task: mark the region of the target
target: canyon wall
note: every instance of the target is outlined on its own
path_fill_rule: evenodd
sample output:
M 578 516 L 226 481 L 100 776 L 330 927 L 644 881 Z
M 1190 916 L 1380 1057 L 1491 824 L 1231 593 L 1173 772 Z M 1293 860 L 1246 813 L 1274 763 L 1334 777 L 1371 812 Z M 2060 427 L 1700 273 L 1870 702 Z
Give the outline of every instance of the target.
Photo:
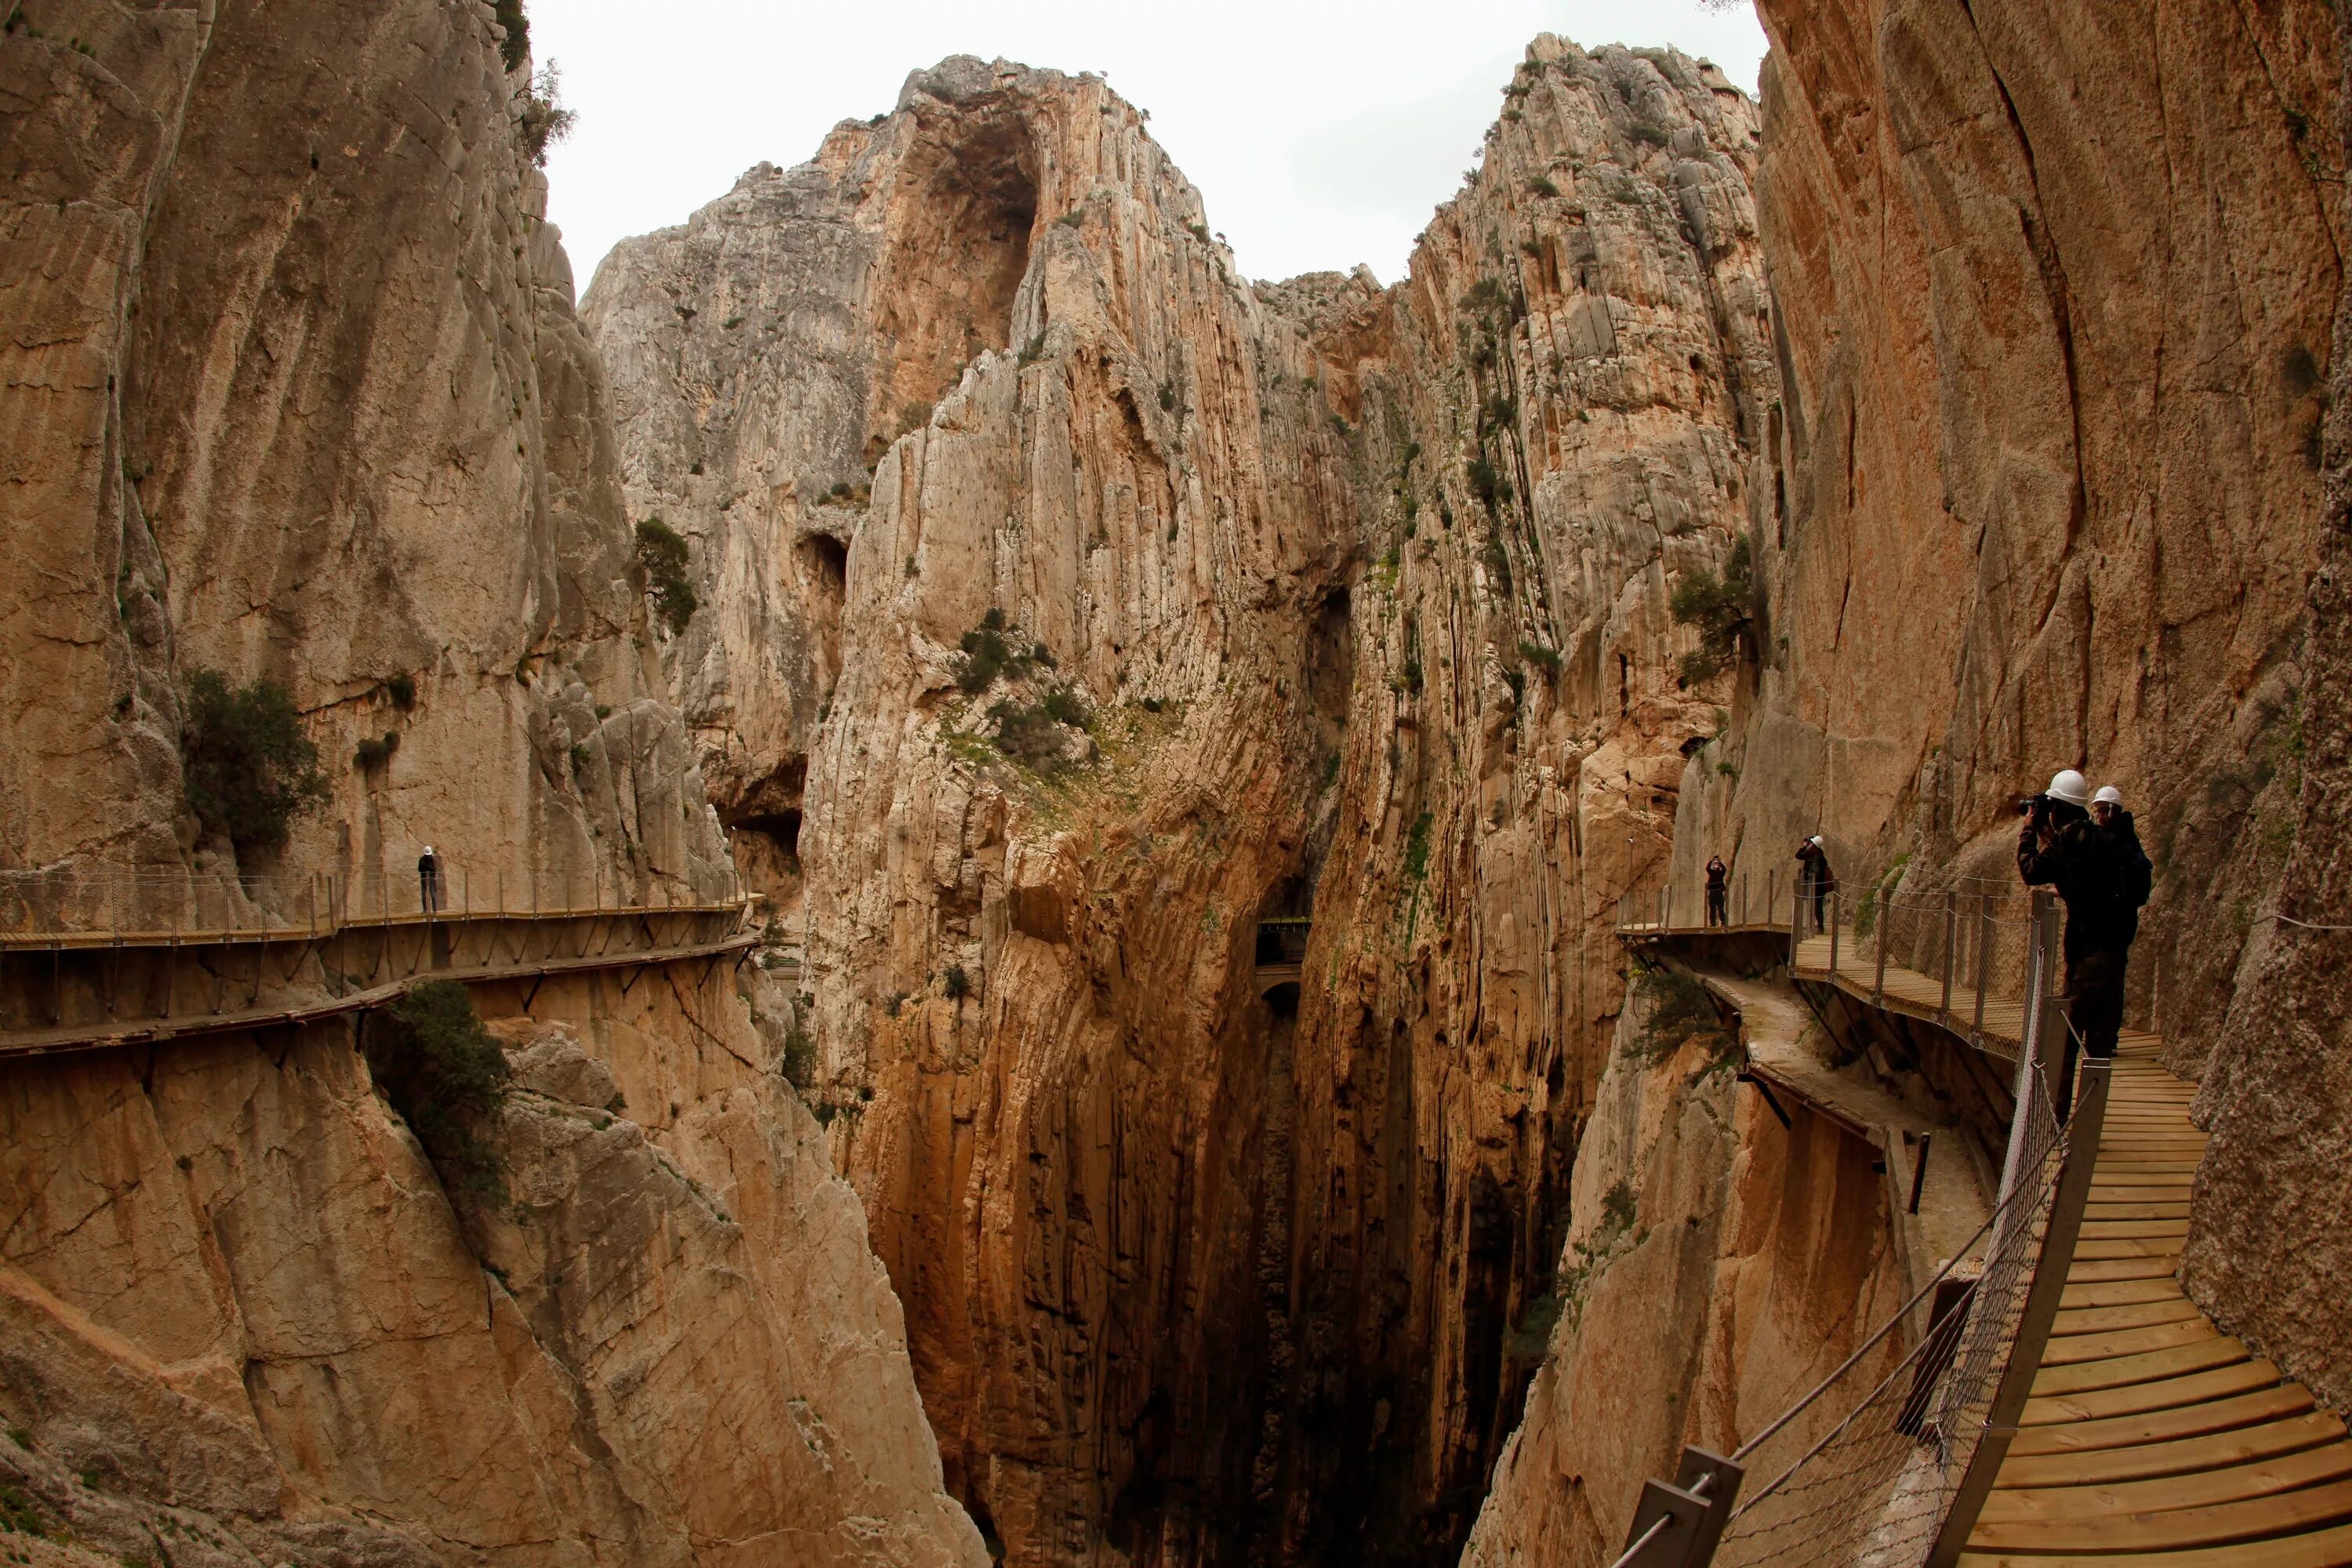
M 453 875 L 724 889 L 725 854 L 661 681 L 621 511 L 601 369 L 572 310 L 570 271 L 520 132 L 521 77 L 508 78 L 495 25 L 470 5 L 411 3 L 353 17 L 328 6 L 266 16 L 246 5 L 98 5 L 62 1 L 20 7 L 0 49 L 7 79 L 7 397 L 0 420 L 15 570 L 0 588 L 0 678 L 9 743 L 0 751 L 0 868 L 144 868 L 158 889 L 178 873 L 402 872 L 431 841 Z M 333 793 L 326 808 L 297 818 L 284 853 L 236 852 L 184 808 L 179 739 L 191 678 L 204 668 L 284 686 L 319 746 Z M 356 763 L 357 742 L 394 734 L 398 747 L 379 767 Z
M 2342 987 L 2352 923 L 2352 291 L 2340 297 L 2327 370 L 2327 416 L 2318 570 L 2312 583 L 2305 710 L 2283 771 L 2298 801 L 2292 847 L 2268 918 L 2250 935 L 2254 952 L 2213 1054 L 2197 1110 L 2214 1135 L 2199 1180 L 2183 1277 L 2190 1291 L 2231 1331 L 2290 1367 L 2336 1410 L 2352 1407 L 2352 1312 L 2341 1282 L 2352 1275 L 2352 1247 L 2342 1222 L 2352 1124 L 2352 1035 Z M 2335 100 L 2336 136 L 2352 164 L 2352 90 Z M 2338 61 L 2352 67 L 2352 23 L 2337 13 Z
M 2132 1021 L 2162 1031 L 2173 1067 L 2209 1079 L 2199 1110 L 2218 1133 L 2200 1182 L 2188 1279 L 2214 1319 L 2341 1398 L 2343 1315 L 2326 1298 L 2342 1134 L 2340 1012 L 2320 998 L 2327 933 L 2291 931 L 2268 917 L 2292 851 L 2295 908 L 2325 910 L 2337 826 L 2321 748 L 2331 746 L 2326 577 L 2306 605 L 2320 547 L 2320 437 L 2342 281 L 2337 22 L 2325 5 L 2069 8 L 1941 0 L 1760 0 L 1769 36 L 1757 205 L 1777 319 L 1778 397 L 1767 418 L 1751 542 L 1760 589 L 1732 725 L 1692 756 L 1676 792 L 1673 872 L 1689 900 L 1710 852 L 1759 879 L 1817 830 L 1851 890 L 1899 870 L 1904 891 L 2014 890 L 2012 799 L 2069 765 L 2124 788 L 2158 871 L 2133 966 Z M 1606 1305 L 1668 1266 L 1631 1249 L 1606 1268 L 1578 1328 L 1563 1327 L 1472 1544 L 1480 1562 L 1533 1548 L 1569 1563 L 1605 1562 L 1620 1543 L 1643 1473 L 1669 1468 L 1681 1442 L 1734 1446 L 1771 1409 L 1721 1398 L 1724 1336 L 1744 1323 L 1738 1299 L 1684 1300 L 1666 1323 Z M 1632 1231 L 1654 1237 L 1692 1217 L 1732 1238 L 1748 1226 L 1760 1143 L 1752 1114 L 1709 1116 L 1668 1162 L 1636 1168 Z M 1587 1142 L 1648 1147 L 1693 1114 L 1652 1084 L 1642 1100 L 1602 1101 Z M 1843 1298 L 1784 1265 L 1778 1286 L 1815 1311 Z
M 691 963 L 652 973 L 483 988 L 477 995 L 515 1068 L 516 1086 L 489 1140 L 504 1160 L 506 1197 L 448 1196 L 415 1138 L 373 1090 L 351 1021 L 184 1042 L 150 1060 L 118 1050 L 0 1068 L 0 1113 L 11 1150 L 0 1184 L 11 1221 L 0 1278 L 0 1405 L 19 1441 L 0 1461 L 47 1523 L 116 1553 L 194 1563 L 793 1563 L 944 1565 L 983 1562 L 977 1532 L 940 1489 L 937 1457 L 911 1384 L 899 1314 L 852 1192 L 833 1175 L 816 1124 L 784 1085 L 727 967 Z
M 458 890 L 725 894 L 732 872 L 660 662 L 623 511 L 607 401 L 529 147 L 528 70 L 483 3 L 418 0 L 366 7 L 33 3 L 0 28 L 1 314 L 0 558 L 0 869 L 12 894 L 43 875 L 144 872 L 146 913 L 175 914 L 199 879 L 269 875 L 255 900 L 296 899 L 314 874 L 400 870 L 430 839 Z M 791 1005 L 731 958 L 475 991 L 513 1061 L 518 1088 L 486 1136 L 506 1163 L 505 1200 L 451 1193 L 353 1047 L 378 1015 L 1 1064 L 0 1483 L 15 1542 L 47 1562 L 102 1547 L 110 1560 L 202 1563 L 982 1563 L 979 1534 L 948 1496 L 913 1385 L 898 1308 L 813 1120 L 778 1073 L 793 1046 Z M 181 735 L 196 672 L 284 687 L 329 775 L 329 799 L 273 851 L 206 836 L 184 804 Z M 362 767 L 356 742 L 391 732 L 398 749 Z
M 838 127 L 809 165 L 757 168 L 683 226 L 620 246 L 586 303 L 614 374 L 629 505 L 686 531 L 709 612 L 671 657 L 721 807 L 804 868 L 809 979 L 835 1158 L 853 1177 L 907 1310 L 917 1373 L 954 1489 L 1017 1563 L 1450 1560 L 1528 1382 L 1567 1204 L 1567 1173 L 1622 991 L 1612 905 L 1663 857 L 1685 752 L 1724 723 L 1724 691 L 1685 689 L 1666 596 L 1684 572 L 1721 562 L 1744 518 L 1775 372 L 1751 197 L 1756 110 L 1711 68 L 1664 52 L 1582 52 L 1547 37 L 1531 48 L 1463 195 L 1438 212 L 1405 283 L 1385 291 L 1366 273 L 1247 284 L 1135 111 L 1095 80 L 960 58 L 910 78 L 893 113 Z M 1313 912 L 1302 958 L 1258 921 Z

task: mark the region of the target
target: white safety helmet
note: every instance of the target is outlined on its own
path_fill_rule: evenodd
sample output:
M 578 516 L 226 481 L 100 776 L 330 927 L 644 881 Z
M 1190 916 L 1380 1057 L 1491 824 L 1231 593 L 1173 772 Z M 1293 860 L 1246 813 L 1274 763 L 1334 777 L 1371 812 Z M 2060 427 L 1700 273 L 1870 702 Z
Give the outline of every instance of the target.
M 1817 834 L 1810 837 L 1809 842 L 1816 847 L 1823 847 L 1823 841 L 1822 837 Z
M 2086 779 L 2080 772 L 2070 768 L 2062 770 L 2053 776 L 2046 793 L 2053 798 L 2080 807 L 2086 806 L 2091 796 Z
M 2116 786 L 2111 784 L 2101 787 L 2093 797 L 2094 805 L 2109 805 L 2120 808 L 2125 802 L 2121 791 Z

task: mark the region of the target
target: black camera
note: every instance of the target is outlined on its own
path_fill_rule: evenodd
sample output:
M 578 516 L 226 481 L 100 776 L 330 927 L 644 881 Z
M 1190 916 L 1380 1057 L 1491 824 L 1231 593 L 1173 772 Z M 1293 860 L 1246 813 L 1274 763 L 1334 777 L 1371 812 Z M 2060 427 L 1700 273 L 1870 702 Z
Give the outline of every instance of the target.
M 2032 795 L 2021 797 L 2017 803 L 2017 809 L 2020 816 L 2038 820 L 2047 816 L 2052 804 L 2051 797 L 2045 793 L 2038 793 Z

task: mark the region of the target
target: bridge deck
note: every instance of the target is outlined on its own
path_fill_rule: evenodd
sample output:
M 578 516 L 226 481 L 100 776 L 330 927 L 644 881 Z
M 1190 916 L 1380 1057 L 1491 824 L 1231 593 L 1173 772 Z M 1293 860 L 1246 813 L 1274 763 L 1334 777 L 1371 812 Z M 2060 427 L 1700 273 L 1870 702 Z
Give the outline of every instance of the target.
M 2185 1294 L 2177 1279 L 2196 1170 L 2207 1139 L 2188 1119 L 2194 1089 L 2157 1063 L 2158 1037 L 2126 1032 L 2116 1066 L 2085 1216 L 2057 1319 L 2016 1435 L 1960 1561 L 1962 1568 L 2332 1568 L 2352 1563 L 2352 1444 L 2344 1423 L 2273 1364 L 2219 1330 Z M 1884 973 L 1884 1006 L 1966 1032 L 1974 1012 L 1975 993 L 1955 984 L 1948 1015 L 1943 1011 L 1943 982 L 1890 963 Z M 1833 973 L 1827 936 L 1800 943 L 1794 973 L 1878 1003 L 1876 955 L 1843 931 Z M 2014 1054 L 2024 1033 L 2021 1003 L 1988 996 L 1981 1027 L 1985 1045 Z M 1702 927 L 1628 927 L 1633 939 L 1709 935 Z

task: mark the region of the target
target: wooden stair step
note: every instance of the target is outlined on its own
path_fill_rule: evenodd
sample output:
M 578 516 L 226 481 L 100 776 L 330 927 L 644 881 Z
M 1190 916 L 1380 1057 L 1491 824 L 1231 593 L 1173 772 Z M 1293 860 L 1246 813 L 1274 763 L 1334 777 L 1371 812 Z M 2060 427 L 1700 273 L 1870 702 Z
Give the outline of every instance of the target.
M 2129 1552 L 2221 1545 L 2352 1521 L 2352 1481 L 2342 1481 L 2242 1498 L 2205 1506 L 2119 1512 L 2103 1510 L 2084 1517 L 1979 1520 L 1970 1536 L 1969 1546 L 2000 1550 Z
M 2105 1282 L 2077 1282 L 2071 1277 L 2061 1299 L 2062 1312 L 2105 1307 L 2118 1307 L 2185 1300 L 2177 1281 L 2169 1276 Z
M 2101 1332 L 2087 1332 L 2050 1339 L 2045 1348 L 2042 1363 L 2044 1369 L 2131 1359 L 2140 1355 L 2189 1346 L 2220 1336 L 2217 1328 L 2194 1310 L 2186 1319 L 2144 1327 Z
M 2024 1457 L 2013 1449 L 2000 1469 L 1997 1489 L 2029 1489 L 2094 1486 L 2165 1477 L 2189 1483 L 2198 1472 L 2217 1471 L 2334 1445 L 2352 1452 L 2352 1445 L 2343 1444 L 2344 1424 L 2325 1412 L 2309 1412 L 2294 1417 L 2176 1440 L 2096 1450 Z
M 2052 1332 L 2056 1337 L 2099 1334 L 2122 1330 L 2139 1329 L 2202 1319 L 2199 1309 L 2176 1289 L 2167 1298 L 2133 1303 L 2093 1306 L 2069 1309 L 2063 1305 L 2053 1320 Z
M 2116 1356 L 2085 1363 L 2043 1366 L 2037 1374 L 2032 1388 L 2034 1396 L 2052 1396 L 2165 1380 L 2186 1373 L 2201 1371 L 2249 1359 L 2249 1352 L 2237 1339 L 2215 1334 L 2210 1337 L 2137 1354 Z
M 2021 1427 L 2141 1415 L 2275 1388 L 2283 1383 L 2275 1365 L 2264 1360 L 2250 1359 L 2215 1367 L 2189 1371 L 2141 1383 L 2030 1398 L 2020 1419 Z
M 2139 1255 L 2106 1259 L 2088 1258 L 2078 1249 L 2068 1271 L 2069 1285 L 2093 1283 L 2174 1279 L 2179 1260 L 2177 1254 Z
M 2199 1399 L 2161 1409 L 2101 1418 L 2056 1422 L 2022 1428 L 2011 1440 L 2011 1458 L 2022 1458 L 2049 1454 L 2126 1449 L 2137 1446 L 2160 1445 L 2209 1433 L 2297 1417 L 2315 1408 L 2308 1391 L 2294 1384 L 2281 1384 L 2220 1397 Z M 2217 1377 L 2209 1373 L 2178 1381 L 2188 1383 Z
M 2352 1526 L 2340 1526 L 2313 1532 L 2221 1546 L 2168 1552 L 2111 1553 L 2107 1552 L 1965 1552 L 1957 1558 L 1958 1568 L 2340 1568 L 2352 1562 Z

